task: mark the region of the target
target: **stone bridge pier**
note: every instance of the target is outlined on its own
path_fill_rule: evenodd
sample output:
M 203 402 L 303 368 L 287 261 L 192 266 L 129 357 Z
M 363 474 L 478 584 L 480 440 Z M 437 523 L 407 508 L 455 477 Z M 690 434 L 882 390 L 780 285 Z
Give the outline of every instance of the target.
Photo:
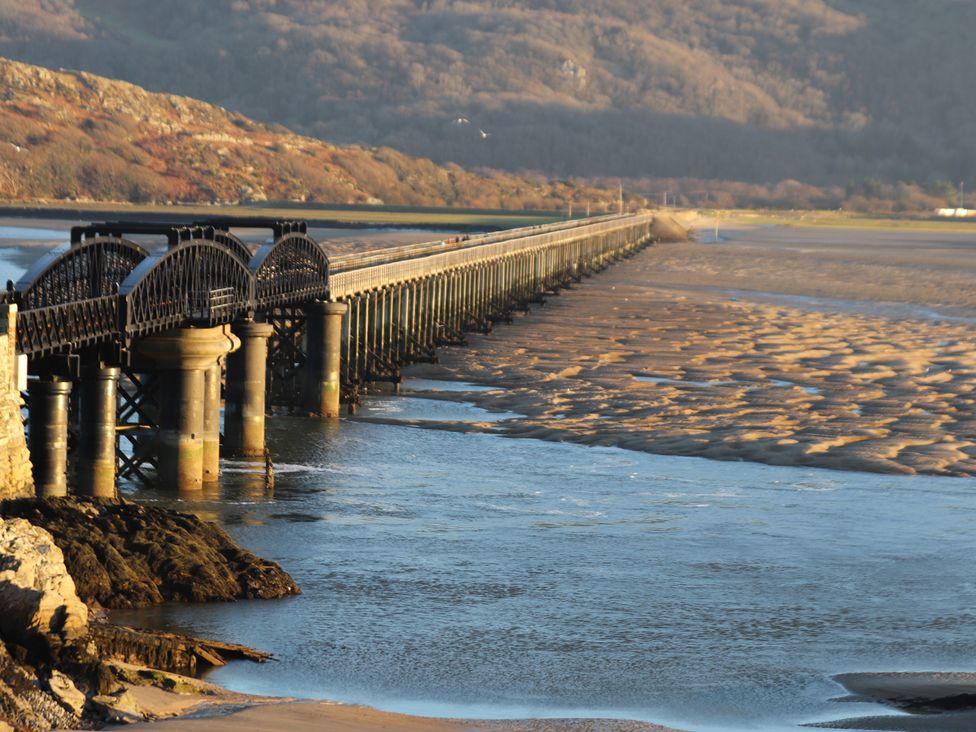
M 240 347 L 228 355 L 225 413 L 225 447 L 229 454 L 245 457 L 263 457 L 265 453 L 266 377 L 268 358 L 268 340 L 275 330 L 271 325 L 249 319 L 233 322 L 232 331 L 239 341 Z
M 240 341 L 227 325 L 209 328 L 180 328 L 144 338 L 136 343 L 135 350 L 154 364 L 161 394 L 156 441 L 159 479 L 163 486 L 185 491 L 201 490 L 204 482 L 219 478 L 219 453 L 220 376 L 222 359 L 240 346 Z

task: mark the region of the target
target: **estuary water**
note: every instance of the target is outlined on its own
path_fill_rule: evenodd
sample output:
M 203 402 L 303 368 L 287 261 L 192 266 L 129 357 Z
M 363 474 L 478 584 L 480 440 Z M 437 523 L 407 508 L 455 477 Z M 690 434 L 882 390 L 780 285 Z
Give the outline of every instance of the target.
M 800 724 L 881 712 L 880 706 L 829 701 L 843 693 L 830 674 L 855 671 L 971 670 L 976 650 L 976 584 L 974 580 L 976 497 L 970 480 L 879 475 L 708 461 L 433 428 L 447 422 L 501 425 L 478 409 L 426 398 L 422 390 L 453 388 L 423 381 L 412 396 L 371 397 L 364 416 L 332 424 L 279 415 L 267 422 L 278 482 L 272 492 L 265 488 L 261 466 L 227 461 L 222 487 L 191 501 L 131 487 L 129 495 L 217 518 L 243 546 L 284 565 L 305 593 L 287 600 L 157 608 L 116 614 L 119 621 L 178 630 L 270 650 L 279 660 L 265 665 L 233 663 L 208 678 L 238 691 L 335 700 L 424 715 L 481 718 L 593 716 L 642 719 L 691 730 L 796 730 Z

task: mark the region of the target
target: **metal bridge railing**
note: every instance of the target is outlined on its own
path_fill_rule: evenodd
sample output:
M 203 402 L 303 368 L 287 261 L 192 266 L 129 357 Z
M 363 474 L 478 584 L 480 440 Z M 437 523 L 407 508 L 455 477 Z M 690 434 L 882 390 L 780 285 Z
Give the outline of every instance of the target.
M 111 340 L 119 333 L 119 297 L 111 295 L 69 303 L 19 311 L 17 315 L 17 352 L 35 357 L 53 354 Z
M 560 227 L 514 238 L 509 237 L 493 242 L 473 241 L 463 248 L 393 261 L 355 269 L 335 272 L 335 263 L 338 258 L 332 260 L 334 269 L 329 281 L 330 298 L 341 299 L 359 293 L 407 281 L 520 253 L 556 247 L 567 247 L 594 236 L 618 233 L 625 234 L 630 233 L 643 237 L 649 236 L 653 214 L 608 217 L 609 220 L 570 227 Z
M 450 251 L 480 246 L 486 244 L 545 233 L 562 232 L 577 228 L 588 227 L 598 223 L 632 217 L 632 214 L 610 214 L 605 216 L 511 229 L 480 235 L 455 237 L 459 241 L 439 240 L 387 248 L 368 252 L 339 255 L 330 258 L 331 271 L 335 273 L 357 269 Z

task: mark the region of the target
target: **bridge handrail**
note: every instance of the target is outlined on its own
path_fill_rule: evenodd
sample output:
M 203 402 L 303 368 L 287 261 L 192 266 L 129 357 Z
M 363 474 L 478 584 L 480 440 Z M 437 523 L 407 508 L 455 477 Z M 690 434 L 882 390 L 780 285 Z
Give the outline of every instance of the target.
M 631 214 L 609 214 L 604 216 L 510 229 L 471 236 L 460 235 L 459 241 L 439 240 L 380 249 L 366 252 L 330 256 L 331 271 L 335 273 L 425 256 L 446 251 L 473 247 L 498 241 L 505 241 L 521 237 L 566 230 L 631 216 Z
M 502 240 L 489 243 L 479 242 L 461 249 L 375 265 L 330 274 L 329 285 L 331 299 L 339 299 L 392 284 L 435 274 L 448 270 L 472 265 L 530 250 L 564 246 L 594 235 L 644 228 L 646 235 L 650 234 L 650 225 L 654 218 L 653 214 L 631 214 L 574 227 L 563 227 L 527 236 L 506 237 Z M 569 235 L 566 228 L 575 230 Z

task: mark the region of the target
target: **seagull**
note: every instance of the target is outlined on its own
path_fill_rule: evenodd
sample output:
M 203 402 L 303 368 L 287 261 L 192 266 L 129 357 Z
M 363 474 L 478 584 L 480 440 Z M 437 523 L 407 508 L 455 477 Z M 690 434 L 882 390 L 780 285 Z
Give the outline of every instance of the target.
M 464 117 L 459 117 L 454 120 L 454 124 L 459 125 L 469 124 L 470 120 Z
M 486 139 L 491 136 L 491 133 L 489 133 L 479 128 L 479 133 L 481 137 L 481 139 Z

